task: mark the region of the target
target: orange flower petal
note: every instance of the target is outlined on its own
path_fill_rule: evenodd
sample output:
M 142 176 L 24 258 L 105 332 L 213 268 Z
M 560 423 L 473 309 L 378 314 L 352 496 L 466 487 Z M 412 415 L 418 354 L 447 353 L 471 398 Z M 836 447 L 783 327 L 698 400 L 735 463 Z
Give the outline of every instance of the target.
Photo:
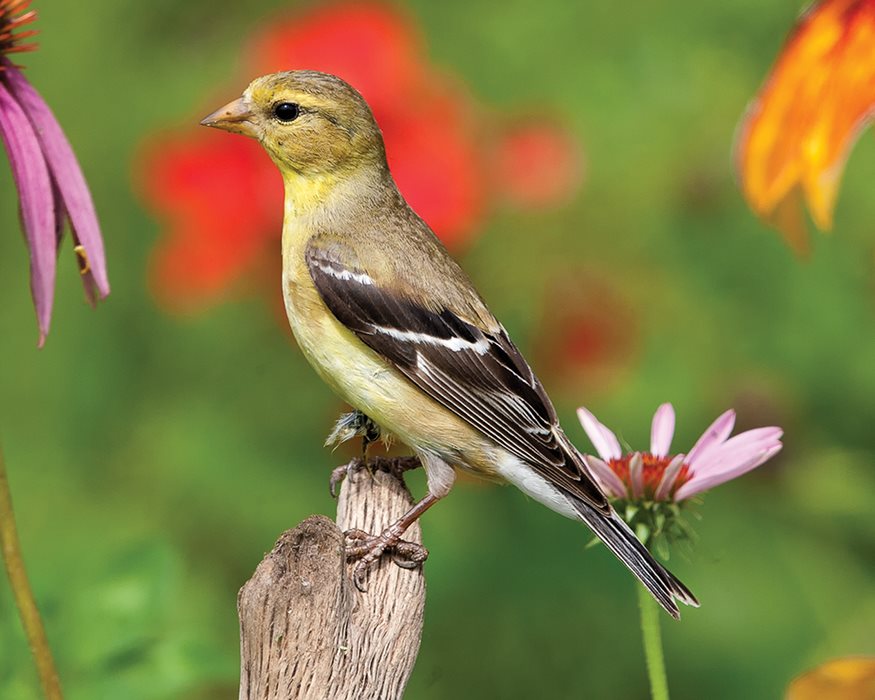
M 875 697 L 875 657 L 850 657 L 830 661 L 794 679 L 788 689 L 786 700 L 870 700 Z
M 826 0 L 812 8 L 800 21 L 786 43 L 773 69 L 742 122 L 737 147 L 737 159 L 742 187 L 749 204 L 756 213 L 780 229 L 796 248 L 800 248 L 800 220 L 777 210 L 799 187 L 815 224 L 822 230 L 830 229 L 840 180 L 849 153 L 860 133 L 875 117 L 875 0 Z

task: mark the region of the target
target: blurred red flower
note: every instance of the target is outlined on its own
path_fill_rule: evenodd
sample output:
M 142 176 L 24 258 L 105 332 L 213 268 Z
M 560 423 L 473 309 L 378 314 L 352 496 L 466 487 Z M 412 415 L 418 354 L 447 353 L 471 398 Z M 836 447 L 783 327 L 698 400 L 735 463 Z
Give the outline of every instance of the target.
M 551 121 L 521 121 L 507 128 L 496 149 L 493 160 L 493 180 L 498 189 L 512 202 L 532 208 L 550 207 L 570 200 L 580 185 L 585 175 L 585 164 L 577 143 L 558 125 Z
M 557 277 L 545 297 L 541 324 L 536 333 L 536 366 L 554 392 L 572 394 L 606 392 L 634 359 L 639 349 L 639 323 L 632 301 L 623 294 L 622 290 L 594 270 L 578 271 Z
M 390 166 L 402 193 L 450 249 L 460 251 L 478 233 L 491 204 L 503 198 L 522 206 L 546 206 L 566 200 L 579 184 L 579 149 L 560 126 L 540 124 L 520 149 L 520 126 L 507 130 L 482 109 L 462 85 L 428 63 L 423 40 L 411 17 L 392 5 L 375 2 L 342 2 L 311 9 L 275 20 L 254 36 L 244 52 L 245 77 L 231 83 L 227 91 L 232 94 L 257 75 L 296 68 L 308 68 L 334 73 L 354 85 L 367 99 L 384 134 Z M 216 300 L 243 279 L 264 277 L 276 269 L 270 263 L 281 233 L 282 185 L 273 165 L 254 141 L 230 139 L 197 127 L 194 115 L 191 129 L 150 138 L 135 165 L 135 178 L 146 205 L 166 223 L 166 232 L 155 248 L 149 274 L 152 291 L 163 305 L 172 310 L 195 309 Z
M 808 237 L 800 206 L 803 195 L 815 224 L 824 231 L 831 228 L 834 207 L 845 163 L 856 140 L 875 115 L 875 0 L 824 0 L 812 6 L 800 20 L 785 44 L 768 78 L 742 121 L 737 149 L 738 169 L 744 193 L 752 209 L 781 232 L 790 245 L 802 253 L 807 249 Z

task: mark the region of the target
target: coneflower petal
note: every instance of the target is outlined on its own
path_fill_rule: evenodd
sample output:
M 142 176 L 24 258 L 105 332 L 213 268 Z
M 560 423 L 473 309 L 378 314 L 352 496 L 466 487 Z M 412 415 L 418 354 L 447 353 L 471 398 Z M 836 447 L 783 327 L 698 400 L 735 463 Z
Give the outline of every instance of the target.
M 619 459 L 622 455 L 622 451 L 618 440 L 613 432 L 601 423 L 598 420 L 593 414 L 584 407 L 580 407 L 576 412 L 583 428 L 602 459 L 606 461 L 613 459 Z
M 4 79 L 29 119 L 38 138 L 51 174 L 56 184 L 69 218 L 75 243 L 82 246 L 87 262 L 87 271 L 83 273 L 83 281 L 91 297 L 95 288 L 100 299 L 107 296 L 110 290 L 106 268 L 104 247 L 92 198 L 85 179 L 71 146 L 49 106 L 8 59 L 0 58 L 5 68 Z
M 689 464 L 691 469 L 695 470 L 697 461 L 708 451 L 721 444 L 726 440 L 734 427 L 736 415 L 734 410 L 730 409 L 721 414 L 704 432 L 687 455 L 687 464 Z
M 639 499 L 643 496 L 644 490 L 643 465 L 643 459 L 640 451 L 632 454 L 629 463 L 629 479 L 632 498 Z
M 761 465 L 779 452 L 782 448 L 782 444 L 778 443 L 762 449 L 742 462 L 733 463 L 732 468 L 719 472 L 714 472 L 699 477 L 695 476 L 679 488 L 674 497 L 676 501 L 681 501 L 738 477 Z
M 675 426 L 675 413 L 672 404 L 668 403 L 664 403 L 657 408 L 652 421 L 651 436 L 651 454 L 658 457 L 664 457 L 668 455 L 674 434 Z
M 747 431 L 734 436 L 728 440 L 708 451 L 696 461 L 694 465 L 690 465 L 692 476 L 691 480 L 712 475 L 718 475 L 733 469 L 735 465 L 746 461 L 751 457 L 779 443 L 783 431 L 777 427 L 764 427 Z
M 56 226 L 51 177 L 43 155 L 39 138 L 27 114 L 9 90 L 5 81 L 0 79 L 0 134 L 5 145 L 19 196 L 21 218 L 30 253 L 31 289 L 40 332 L 39 347 L 43 345 L 49 329 L 53 303 L 56 268 Z
M 612 498 L 628 498 L 628 493 L 626 487 L 622 481 L 604 461 L 597 457 L 588 454 L 584 458 L 603 490 Z
M 659 501 L 668 500 L 681 469 L 684 465 L 684 454 L 677 454 L 671 461 L 665 470 L 658 486 L 654 494 L 654 500 Z

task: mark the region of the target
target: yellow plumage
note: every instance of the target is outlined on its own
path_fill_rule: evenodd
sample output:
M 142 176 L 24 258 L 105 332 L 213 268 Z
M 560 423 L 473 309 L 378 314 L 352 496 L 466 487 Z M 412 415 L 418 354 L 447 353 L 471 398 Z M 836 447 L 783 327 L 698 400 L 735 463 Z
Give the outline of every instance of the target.
M 289 322 L 299 347 L 322 379 L 342 398 L 410 447 L 442 450 L 448 442 L 455 446 L 466 446 L 471 464 L 455 464 L 495 480 L 494 455 L 487 442 L 465 422 L 416 388 L 389 363 L 364 344 L 329 312 L 318 292 L 305 262 L 304 251 L 315 231 L 308 227 L 305 212 L 318 205 L 323 188 L 313 189 L 303 186 L 300 178 L 294 172 L 286 181 L 286 204 L 282 240 L 283 270 L 282 289 Z

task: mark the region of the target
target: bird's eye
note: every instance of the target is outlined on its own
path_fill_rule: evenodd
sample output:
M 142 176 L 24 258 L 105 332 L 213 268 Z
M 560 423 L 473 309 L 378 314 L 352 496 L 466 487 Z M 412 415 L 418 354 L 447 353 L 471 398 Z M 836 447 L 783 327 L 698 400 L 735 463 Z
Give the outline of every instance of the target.
M 286 123 L 294 121 L 300 115 L 300 109 L 298 104 L 289 102 L 282 102 L 275 105 L 273 109 L 274 116 L 280 121 Z

